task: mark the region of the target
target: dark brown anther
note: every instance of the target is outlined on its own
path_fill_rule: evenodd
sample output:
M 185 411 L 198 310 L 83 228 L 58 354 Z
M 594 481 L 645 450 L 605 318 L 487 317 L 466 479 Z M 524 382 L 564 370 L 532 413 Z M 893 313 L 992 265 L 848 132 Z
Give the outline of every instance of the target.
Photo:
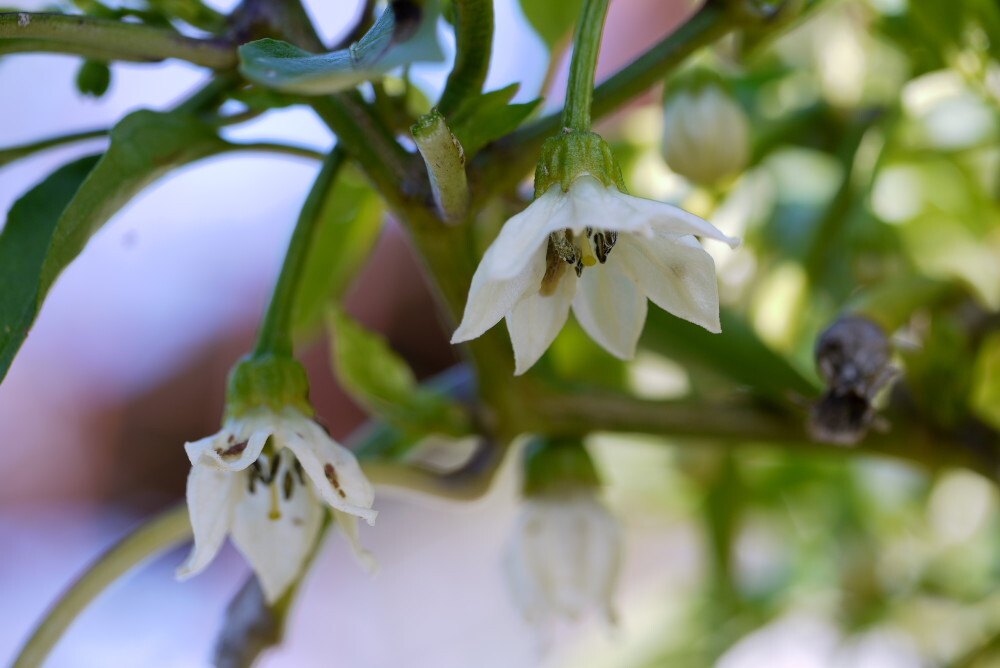
M 287 501 L 291 498 L 293 490 L 294 480 L 291 471 L 286 470 L 282 482 L 282 489 L 284 497 Z
M 224 450 L 216 447 L 216 453 L 223 457 L 234 457 L 240 455 L 246 448 L 248 444 L 247 440 L 230 446 Z
M 815 353 L 817 366 L 828 386 L 827 393 L 812 407 L 808 425 L 811 436 L 818 441 L 842 445 L 853 445 L 860 441 L 878 418 L 872 402 L 879 391 L 898 376 L 899 370 L 889 365 L 891 350 L 888 338 L 880 326 L 867 318 L 856 316 L 846 316 L 839 319 L 818 338 Z
M 614 231 L 600 232 L 594 235 L 593 242 L 596 257 L 601 264 L 605 263 L 610 252 L 617 242 L 618 233 Z
M 561 278 L 566 269 L 566 263 L 556 250 L 550 237 L 546 252 L 546 269 L 540 284 L 539 293 L 543 296 L 550 296 L 555 293 Z
M 341 489 L 336 471 L 333 465 L 328 463 L 324 467 L 324 473 L 328 480 L 333 486 L 342 498 L 346 498 L 345 492 Z

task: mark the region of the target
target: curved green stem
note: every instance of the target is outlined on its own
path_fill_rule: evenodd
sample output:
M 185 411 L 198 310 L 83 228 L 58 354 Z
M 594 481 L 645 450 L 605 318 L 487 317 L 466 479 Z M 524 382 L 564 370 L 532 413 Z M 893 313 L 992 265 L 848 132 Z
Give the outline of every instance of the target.
M 455 63 L 437 106 L 438 111 L 445 116 L 452 116 L 465 100 L 480 93 L 489 68 L 493 39 L 494 27 L 493 0 L 457 0 L 454 4 L 456 15 L 455 29 L 456 33 L 456 52 Z
M 331 188 L 344 162 L 344 152 L 336 147 L 326 158 L 302 208 L 288 247 L 284 262 L 258 335 L 254 351 L 255 357 L 271 353 L 290 356 L 293 351 L 292 324 L 296 297 L 301 277 L 318 222 L 324 198 Z
M 107 587 L 144 560 L 189 539 L 192 534 L 186 504 L 179 504 L 155 517 L 127 536 L 106 552 L 84 573 L 76 581 L 46 614 L 16 658 L 12 668 L 34 668 L 41 666 L 48 654 L 78 615 Z
M 17 12 L 0 13 L 0 40 L 27 40 L 32 49 L 44 51 L 71 52 L 90 57 L 100 54 L 102 60 L 158 61 L 168 58 L 176 58 L 209 68 L 222 70 L 234 68 L 238 61 L 235 46 L 223 41 L 190 38 L 173 31 L 143 25 L 79 15 Z M 7 52 L 17 48 L 17 43 L 6 43 Z
M 581 17 L 576 32 L 563 113 L 562 127 L 581 132 L 589 132 L 591 124 L 591 109 L 594 92 L 595 74 L 605 20 L 610 0 L 585 0 Z
M 233 150 L 277 153 L 314 160 L 323 160 L 326 154 L 309 148 L 270 142 L 257 142 L 253 143 L 234 143 L 230 144 Z
M 75 142 L 108 136 L 110 129 L 99 129 L 57 136 L 0 150 L 0 167 L 37 152 Z

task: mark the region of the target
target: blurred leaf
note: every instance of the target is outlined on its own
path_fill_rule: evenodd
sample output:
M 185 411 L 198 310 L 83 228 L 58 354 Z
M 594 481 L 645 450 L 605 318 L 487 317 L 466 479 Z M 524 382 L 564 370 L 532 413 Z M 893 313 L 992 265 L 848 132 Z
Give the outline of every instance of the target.
M 275 108 L 284 108 L 301 103 L 301 99 L 298 95 L 287 94 L 257 86 L 251 86 L 246 88 L 234 91 L 230 94 L 231 98 L 245 104 L 248 108 L 256 110 L 267 110 Z
M 318 213 L 320 220 L 304 267 L 295 307 L 294 328 L 298 332 L 314 328 L 322 318 L 324 306 L 329 300 L 342 297 L 367 259 L 380 233 L 384 210 L 382 201 L 356 171 L 346 166 L 338 176 L 335 186 L 326 195 Z
M 521 10 L 536 33 L 542 38 L 549 50 L 553 51 L 559 42 L 568 37 L 582 12 L 583 0 L 564 0 L 554 1 L 520 0 Z
M 466 101 L 460 109 L 449 122 L 449 127 L 460 142 L 467 158 L 472 156 L 489 143 L 515 130 L 526 120 L 542 101 L 540 98 L 524 104 L 508 104 L 519 88 L 519 84 L 513 84 L 502 89 L 485 93 Z
M 787 402 L 791 393 L 810 398 L 820 392 L 819 386 L 804 376 L 786 359 L 763 342 L 749 324 L 724 308 L 721 313 L 722 335 L 713 334 L 696 325 L 658 309 L 650 308 L 646 326 L 640 343 L 643 347 L 673 359 L 686 366 L 692 365 L 702 368 L 708 368 L 737 383 L 748 386 L 755 395 L 782 403 Z
M 187 116 L 142 110 L 128 115 L 111 131 L 111 145 L 76 190 L 72 191 L 85 161 L 79 161 L 61 170 L 30 192 L 16 204 L 0 237 L 0 256 L 11 258 L 2 265 L 6 276 L 0 309 L 0 380 L 25 337 L 47 293 L 62 270 L 81 252 L 91 236 L 138 192 L 173 168 L 224 150 L 230 145 L 218 138 L 211 127 Z
M 84 60 L 77 74 L 76 83 L 78 89 L 83 95 L 98 98 L 102 97 L 108 90 L 111 80 L 111 72 L 109 66 L 105 63 L 92 60 Z
M 4 376 L 14 356 L 27 334 L 42 299 L 39 288 L 38 279 L 60 215 L 98 161 L 101 155 L 91 155 L 63 166 L 18 200 L 10 211 L 0 237 L 0 285 L 4 286 L 0 296 L 0 380 Z
M 239 48 L 240 70 L 249 80 L 279 90 L 314 95 L 326 94 L 351 88 L 363 82 L 380 78 L 393 68 L 416 62 L 438 62 L 444 58 L 437 40 L 436 24 L 439 12 L 432 2 L 422 9 L 411 3 L 391 3 L 373 27 L 356 43 L 345 49 L 318 55 L 310 53 L 285 42 L 272 39 L 263 39 L 248 43 Z M 395 15 L 403 7 L 407 8 L 407 15 Z
M 328 319 L 329 327 L 333 335 L 332 357 L 337 378 L 348 393 L 369 413 L 403 432 L 411 442 L 430 433 L 450 435 L 463 435 L 469 432 L 468 419 L 464 412 L 443 393 L 419 385 L 408 363 L 394 351 L 383 337 L 362 327 L 338 308 L 330 308 Z

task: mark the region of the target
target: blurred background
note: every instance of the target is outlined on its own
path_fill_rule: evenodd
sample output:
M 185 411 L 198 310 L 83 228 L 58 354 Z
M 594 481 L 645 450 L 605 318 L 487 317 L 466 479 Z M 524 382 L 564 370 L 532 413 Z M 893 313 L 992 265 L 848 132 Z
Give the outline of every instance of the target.
M 1000 523 L 995 482 L 966 470 L 927 471 L 899 460 L 848 453 L 793 452 L 760 442 L 725 448 L 712 443 L 597 434 L 588 443 L 606 478 L 606 502 L 626 528 L 626 559 L 617 600 L 620 624 L 609 631 L 592 619 L 561 629 L 554 648 L 543 657 L 505 589 L 500 556 L 519 504 L 516 463 L 509 460 L 489 494 L 465 505 L 379 489 L 377 525 L 362 528 L 362 540 L 379 557 L 381 572 L 367 579 L 336 534 L 329 539 L 290 622 L 287 642 L 266 655 L 261 666 L 663 666 L 904 668 L 1000 666 Z M 1000 336 L 990 315 L 1000 307 L 1000 67 L 997 60 L 1000 12 L 989 0 L 829 0 L 794 29 L 767 43 L 726 39 L 700 61 L 720 73 L 750 123 L 752 149 L 746 170 L 721 184 L 696 185 L 668 168 L 660 152 L 664 110 L 659 87 L 603 123 L 600 128 L 622 158 L 631 194 L 682 204 L 746 243 L 738 251 L 708 247 L 718 263 L 723 306 L 744 316 L 754 332 L 818 389 L 811 351 L 817 336 L 859 292 L 913 276 L 956 282 L 964 294 L 959 306 L 914 309 L 897 335 L 897 361 L 917 409 L 974 418 L 1000 429 Z M 83 567 L 144 517 L 181 499 L 188 467 L 182 444 L 218 430 L 226 372 L 251 344 L 297 213 L 318 167 L 308 159 L 242 154 L 200 161 L 156 183 L 107 224 L 59 280 L 0 390 L 0 433 L 5 444 L 0 483 L 0 657 L 12 656 L 46 608 Z M 205 574 L 179 585 L 171 575 L 185 552 L 165 554 L 106 593 L 70 628 L 48 666 L 206 666 L 224 608 L 249 571 L 229 546 Z M 201 72 L 183 63 L 113 65 L 110 90 L 97 101 L 76 92 L 77 57 L 17 54 L 0 59 L 0 147 L 109 125 L 136 108 L 165 109 L 200 84 Z M 385 335 L 424 378 L 456 361 L 404 234 L 388 219 L 375 253 L 355 284 L 347 308 L 363 323 Z M 627 367 L 590 348 L 578 328 L 568 327 L 547 358 L 548 367 L 572 377 L 582 356 L 592 355 L 587 373 L 615 378 L 642 398 L 716 397 L 732 389 L 659 347 L 649 346 Z M 496 45 L 487 91 L 519 81 L 519 102 L 546 95 L 545 109 L 558 108 L 564 88 L 565 52 L 548 72 L 549 46 L 532 31 L 517 0 L 497 0 Z M 668 33 L 696 9 L 695 3 L 613 0 L 598 75 L 605 78 Z M 365 418 L 332 378 L 326 342 L 319 339 L 305 354 L 319 416 L 342 439 Z M 234 140 L 280 140 L 326 150 L 334 140 L 307 110 L 277 110 L 226 132 Z M 49 152 L 0 168 L 0 209 L 4 210 L 57 166 L 103 146 L 100 140 Z M 359 9 L 353 2 L 306 2 L 328 44 L 352 24 Z M 448 66 L 414 66 L 412 77 L 429 95 L 441 88 Z M 17 9 L 44 11 L 49 5 L 28 2 Z

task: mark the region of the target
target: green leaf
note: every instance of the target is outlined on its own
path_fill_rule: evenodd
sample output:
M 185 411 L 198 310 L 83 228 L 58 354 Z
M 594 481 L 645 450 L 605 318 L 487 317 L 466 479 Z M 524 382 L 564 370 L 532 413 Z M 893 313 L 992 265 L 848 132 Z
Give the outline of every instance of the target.
M 296 300 L 293 328 L 297 332 L 310 331 L 319 324 L 327 301 L 341 298 L 368 257 L 380 233 L 384 210 L 382 201 L 357 171 L 350 167 L 345 167 L 338 176 L 335 185 L 325 197 L 318 214 L 320 218 L 312 245 L 305 263 Z
M 554 50 L 561 41 L 567 39 L 582 11 L 583 0 L 561 0 L 555 1 L 521 0 L 520 4 L 523 13 L 535 31 L 543 40 L 550 51 Z
M 10 211 L 0 237 L 0 285 L 4 286 L 0 294 L 0 381 L 4 376 L 35 318 L 40 302 L 38 279 L 60 215 L 100 158 L 99 154 L 85 157 L 63 166 L 19 199 Z
M 519 88 L 519 84 L 513 84 L 504 88 L 482 94 L 465 102 L 460 109 L 449 122 L 449 127 L 460 142 L 468 159 L 491 142 L 514 131 L 528 118 L 541 102 L 540 98 L 524 104 L 508 104 Z
M 97 161 L 74 193 L 69 190 L 79 172 L 82 160 L 64 168 L 30 192 L 16 204 L 0 237 L 0 257 L 9 259 L 2 264 L 5 278 L 0 311 L 0 380 L 25 337 L 47 293 L 60 273 L 82 250 L 92 235 L 136 194 L 171 169 L 227 149 L 230 145 L 219 138 L 211 127 L 185 115 L 140 110 L 127 116 L 112 130 L 109 150 Z
M 434 2 L 420 9 L 410 5 L 414 14 L 397 17 L 393 8 L 396 3 L 390 5 L 371 29 L 356 43 L 345 49 L 323 54 L 312 54 L 288 43 L 272 39 L 261 39 L 239 47 L 240 71 L 251 81 L 283 91 L 314 95 L 327 94 L 351 88 L 363 82 L 380 78 L 391 69 L 415 62 L 440 62 L 444 57 L 437 39 L 436 23 L 439 12 Z
M 464 411 L 443 393 L 419 385 L 407 362 L 394 351 L 383 337 L 364 328 L 339 309 L 331 308 L 328 312 L 328 323 L 333 335 L 332 357 L 337 378 L 348 393 L 371 415 L 385 421 L 414 440 L 429 433 L 436 433 L 455 436 L 469 433 L 469 421 Z
M 763 342 L 746 322 L 726 310 L 721 311 L 722 334 L 713 334 L 696 325 L 652 307 L 648 312 L 647 322 L 641 341 L 643 347 L 673 359 L 686 366 L 694 365 L 703 369 L 709 369 L 726 378 L 749 387 L 752 392 L 761 397 L 781 403 L 788 402 L 790 392 L 806 397 L 817 396 L 821 389 L 815 382 L 805 377 L 786 359 Z

